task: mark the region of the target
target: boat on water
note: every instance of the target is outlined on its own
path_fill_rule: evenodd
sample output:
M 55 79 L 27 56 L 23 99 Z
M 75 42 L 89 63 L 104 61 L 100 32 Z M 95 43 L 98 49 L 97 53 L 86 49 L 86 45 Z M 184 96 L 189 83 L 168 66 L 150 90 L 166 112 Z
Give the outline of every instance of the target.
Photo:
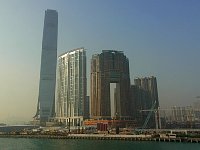
M 3 123 L 0 123 L 0 126 L 6 126 L 8 124 Z

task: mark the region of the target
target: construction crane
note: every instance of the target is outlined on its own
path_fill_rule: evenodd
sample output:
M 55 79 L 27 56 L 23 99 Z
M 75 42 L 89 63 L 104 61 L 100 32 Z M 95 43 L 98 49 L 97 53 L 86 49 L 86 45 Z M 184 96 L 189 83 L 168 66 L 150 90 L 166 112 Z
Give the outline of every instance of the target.
M 155 121 L 156 129 L 161 129 L 161 121 L 160 116 L 161 111 L 171 111 L 172 114 L 175 111 L 177 111 L 173 108 L 162 108 L 158 107 L 157 109 L 155 108 L 156 102 L 154 102 L 154 103 L 151 108 L 152 109 L 140 110 L 138 111 L 143 112 L 149 112 L 141 129 L 142 130 L 146 128 L 150 118 L 151 118 L 151 117 L 154 112 L 155 116 Z M 185 107 L 185 108 L 180 110 L 180 111 L 185 110 L 187 110 L 187 116 L 186 114 L 187 119 L 190 124 L 190 126 L 192 126 L 192 122 L 194 117 L 193 111 L 197 111 L 200 112 L 200 109 L 197 109 L 190 107 L 189 108 Z
M 150 109 L 144 110 L 140 110 L 140 112 L 149 112 L 145 120 L 144 124 L 143 124 L 141 129 L 139 130 L 141 131 L 145 129 L 146 128 L 150 118 L 151 118 L 151 117 L 154 112 L 155 116 L 155 119 L 156 129 L 160 128 L 161 130 L 161 124 L 159 110 L 159 106 L 156 110 L 155 107 L 157 102 L 155 101 L 151 107 Z
M 146 119 L 145 120 L 144 125 L 143 123 L 142 129 L 145 129 L 147 125 L 149 120 L 153 113 L 155 114 L 155 121 L 156 129 L 161 129 L 162 128 L 161 123 L 160 114 L 161 116 L 160 111 L 164 111 L 168 110 L 169 111 L 173 111 L 172 107 L 171 109 L 166 108 L 162 108 L 162 110 L 159 106 L 156 110 L 155 108 L 156 104 L 156 101 L 155 101 L 151 108 L 151 109 L 140 110 L 140 112 L 149 112 Z
M 145 129 L 153 112 L 155 112 L 155 109 L 154 109 L 156 105 L 156 101 L 155 101 L 150 110 L 141 110 L 144 111 L 149 111 L 149 112 L 146 119 L 145 120 L 144 125 L 143 123 L 142 129 Z

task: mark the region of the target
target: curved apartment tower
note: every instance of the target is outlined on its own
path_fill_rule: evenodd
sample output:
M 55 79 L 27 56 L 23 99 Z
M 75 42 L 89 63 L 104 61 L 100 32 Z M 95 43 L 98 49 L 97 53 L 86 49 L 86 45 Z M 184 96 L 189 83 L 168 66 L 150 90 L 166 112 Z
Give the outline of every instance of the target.
M 84 113 L 84 104 L 86 101 L 86 52 L 84 48 L 77 48 L 63 54 L 59 56 L 58 61 L 57 90 L 57 117 L 59 121 L 72 126 L 78 126 L 82 125 L 83 119 L 85 114 Z
M 35 117 L 39 118 L 42 125 L 46 125 L 44 124 L 52 119 L 51 118 L 55 116 L 55 94 L 56 74 L 57 53 L 57 46 L 58 26 L 58 14 L 56 10 L 49 10 L 49 9 L 45 11 L 45 15 L 43 33 L 42 49 L 41 64 L 40 74 L 39 93 L 37 111 Z
M 101 54 L 97 54 L 92 56 L 91 65 L 91 94 L 90 92 L 91 98 L 91 118 L 96 119 L 108 119 L 112 118 L 111 111 L 112 108 L 114 112 L 114 117 L 125 118 L 129 118 L 130 114 L 129 101 L 130 101 L 129 96 L 130 83 L 129 66 L 129 62 L 128 58 L 124 55 L 122 51 L 108 50 L 103 50 Z M 114 106 L 111 106 L 111 94 L 110 89 L 111 83 L 115 83 L 116 85 L 115 91 L 114 94 Z

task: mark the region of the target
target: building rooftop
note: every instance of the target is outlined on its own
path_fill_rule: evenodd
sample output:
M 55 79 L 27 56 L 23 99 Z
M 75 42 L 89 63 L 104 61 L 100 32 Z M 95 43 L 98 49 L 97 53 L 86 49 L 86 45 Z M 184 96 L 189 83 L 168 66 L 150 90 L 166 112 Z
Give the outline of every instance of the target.
M 76 48 L 63 53 L 60 55 L 58 56 L 60 57 L 66 54 L 68 54 L 75 51 L 80 50 L 85 50 L 85 48 L 83 47 L 79 47 L 81 48 Z

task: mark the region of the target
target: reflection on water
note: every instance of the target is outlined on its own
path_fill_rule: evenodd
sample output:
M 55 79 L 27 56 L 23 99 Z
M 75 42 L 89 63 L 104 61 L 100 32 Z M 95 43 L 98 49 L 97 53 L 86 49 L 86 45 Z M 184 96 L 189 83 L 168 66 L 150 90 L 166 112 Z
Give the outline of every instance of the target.
M 82 140 L 62 139 L 35 139 L 15 138 L 0 138 L 0 150 L 131 150 L 129 149 L 138 150 L 190 150 L 196 150 L 200 149 L 200 145 L 197 143 L 178 143 L 158 142 L 134 141 L 125 141 L 97 140 Z

